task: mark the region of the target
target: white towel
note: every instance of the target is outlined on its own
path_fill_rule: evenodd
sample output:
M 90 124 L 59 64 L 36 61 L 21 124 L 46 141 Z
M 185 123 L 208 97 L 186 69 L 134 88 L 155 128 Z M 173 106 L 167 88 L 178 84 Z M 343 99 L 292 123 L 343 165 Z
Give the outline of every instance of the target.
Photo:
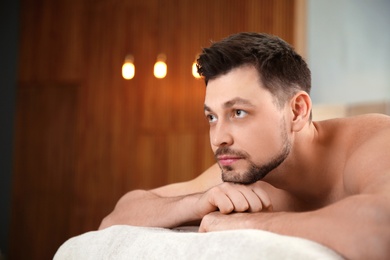
M 191 232 L 189 228 L 171 230 L 169 229 L 126 226 L 113 226 L 103 230 L 90 232 L 71 238 L 60 247 L 54 256 L 54 260 L 91 259 L 170 259 L 278 259 L 297 259 L 301 260 L 308 259 L 343 259 L 330 249 L 312 241 L 295 237 L 285 236 L 259 230 L 233 230 L 204 233 Z

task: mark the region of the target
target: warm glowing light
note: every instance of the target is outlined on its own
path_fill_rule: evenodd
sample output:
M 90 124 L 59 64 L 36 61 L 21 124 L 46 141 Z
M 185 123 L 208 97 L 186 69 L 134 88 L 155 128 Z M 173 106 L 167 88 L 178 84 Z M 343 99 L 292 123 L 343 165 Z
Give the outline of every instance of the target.
M 135 67 L 133 63 L 124 63 L 122 67 L 122 74 L 123 78 L 129 80 L 133 78 L 134 78 L 135 72 Z
M 157 58 L 157 61 L 154 66 L 154 75 L 156 78 L 160 78 L 160 79 L 165 77 L 167 73 L 167 66 L 165 62 L 166 60 L 166 56 L 163 54 L 159 54 Z
M 135 72 L 134 59 L 132 55 L 127 55 L 129 56 L 126 56 L 124 63 L 122 66 L 122 75 L 124 79 L 129 80 L 135 77 Z
M 196 78 L 200 78 L 201 77 L 198 72 L 197 70 L 196 63 L 195 61 L 192 65 L 192 75 Z
M 159 61 L 155 63 L 154 68 L 154 76 L 157 78 L 164 78 L 166 76 L 167 72 L 167 67 L 166 63 L 162 61 Z

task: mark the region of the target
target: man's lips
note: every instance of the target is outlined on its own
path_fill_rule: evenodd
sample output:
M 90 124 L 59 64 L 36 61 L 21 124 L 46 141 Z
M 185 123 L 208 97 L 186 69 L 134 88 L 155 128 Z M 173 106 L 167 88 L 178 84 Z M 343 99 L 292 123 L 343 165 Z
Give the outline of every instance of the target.
M 238 156 L 222 155 L 224 156 L 218 156 L 217 159 L 220 165 L 224 166 L 228 166 L 232 164 L 241 159 L 243 158 Z

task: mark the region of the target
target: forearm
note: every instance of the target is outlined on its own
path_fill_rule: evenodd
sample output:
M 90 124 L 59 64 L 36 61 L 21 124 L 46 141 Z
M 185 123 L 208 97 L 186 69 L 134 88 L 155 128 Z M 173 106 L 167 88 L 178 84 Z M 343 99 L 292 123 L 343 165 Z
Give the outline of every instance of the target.
M 228 229 L 246 229 L 250 228 L 260 229 L 286 235 L 300 237 L 315 241 L 331 248 L 345 257 L 349 259 L 382 259 L 389 256 L 390 252 L 388 246 L 390 242 L 390 226 L 388 209 L 386 209 L 388 203 L 384 200 L 380 201 L 373 196 L 360 195 L 349 198 L 316 211 L 298 213 L 294 212 L 285 212 L 223 215 L 217 214 L 212 214 L 210 219 L 208 215 L 203 219 L 200 231 L 206 231 Z
M 113 212 L 103 219 L 99 229 L 102 229 L 114 225 L 126 225 L 170 228 L 179 226 L 183 224 L 201 219 L 201 216 L 197 216 L 193 209 L 199 195 L 195 194 L 186 196 L 168 197 L 161 197 L 149 191 L 141 190 L 136 190 L 128 193 L 119 200 Z
M 238 212 L 257 212 L 270 209 L 272 205 L 267 193 L 260 187 L 254 185 L 249 186 L 227 183 L 223 183 L 207 190 L 195 193 L 183 195 L 177 195 L 182 193 L 176 193 L 176 197 L 170 193 L 170 196 L 164 196 L 167 192 L 158 194 L 153 191 L 136 190 L 128 193 L 121 198 L 117 204 L 113 212 L 106 217 L 101 224 L 100 229 L 113 225 L 125 224 L 129 225 L 173 228 L 187 223 L 199 221 L 206 215 L 217 210 L 223 213 L 227 214 L 233 211 Z
M 390 229 L 388 202 L 382 197 L 367 195 L 356 195 L 348 198 L 324 208 L 312 212 L 300 213 L 289 213 L 281 214 L 274 219 L 270 218 L 267 222 L 268 230 L 288 235 L 303 237 L 323 244 L 335 250 L 348 259 L 384 259 L 389 257 Z

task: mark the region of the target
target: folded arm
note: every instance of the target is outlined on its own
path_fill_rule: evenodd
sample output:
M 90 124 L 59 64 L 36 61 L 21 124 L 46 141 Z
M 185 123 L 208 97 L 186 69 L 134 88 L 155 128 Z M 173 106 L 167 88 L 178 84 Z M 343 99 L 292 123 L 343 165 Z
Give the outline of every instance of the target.
M 162 227 L 170 228 L 196 222 L 199 224 L 201 219 L 206 215 L 217 210 L 225 214 L 233 212 L 259 212 L 263 210 L 268 210 L 272 208 L 271 201 L 266 190 L 263 189 L 264 184 L 258 183 L 251 185 L 244 185 L 221 182 L 219 170 L 214 166 L 199 177 L 191 181 L 183 183 L 178 183 L 162 187 L 151 191 L 137 190 L 129 192 L 122 197 L 118 202 L 113 212 L 102 221 L 99 230 L 114 225 L 123 224 L 137 226 Z M 212 176 L 218 176 L 216 179 Z
M 181 223 L 180 218 L 190 221 L 190 217 L 185 215 L 186 214 L 185 207 L 188 198 L 182 197 L 161 197 L 149 191 L 141 190 L 136 190 L 129 192 L 120 199 L 116 205 L 114 211 L 102 220 L 99 230 L 114 225 L 128 225 L 139 226 L 162 227 L 172 227 Z M 175 205 L 177 205 L 175 212 L 169 205 Z M 182 209 L 182 212 L 176 211 Z
M 136 190 L 126 193 L 117 203 L 113 211 L 107 216 L 103 220 L 99 228 L 101 229 L 118 224 L 139 226 L 162 227 L 173 227 L 195 220 L 193 216 L 188 216 L 188 205 L 193 204 L 195 198 L 199 192 L 207 190 L 211 186 L 217 184 L 215 172 L 217 171 L 216 166 L 212 166 L 201 175 L 192 181 L 172 184 L 157 188 L 149 191 L 145 190 Z M 206 180 L 214 180 L 215 183 L 208 184 Z M 186 194 L 195 194 L 187 198 Z
M 387 259 L 390 255 L 390 194 L 383 191 L 379 193 L 355 195 L 346 198 L 340 201 L 323 208 L 314 211 L 304 212 L 289 212 L 255 213 L 251 214 L 245 213 L 241 213 L 225 215 L 215 212 L 208 215 L 203 218 L 200 229 L 201 232 L 231 229 L 259 229 L 292 236 L 300 237 L 315 241 L 331 248 L 348 259 Z

